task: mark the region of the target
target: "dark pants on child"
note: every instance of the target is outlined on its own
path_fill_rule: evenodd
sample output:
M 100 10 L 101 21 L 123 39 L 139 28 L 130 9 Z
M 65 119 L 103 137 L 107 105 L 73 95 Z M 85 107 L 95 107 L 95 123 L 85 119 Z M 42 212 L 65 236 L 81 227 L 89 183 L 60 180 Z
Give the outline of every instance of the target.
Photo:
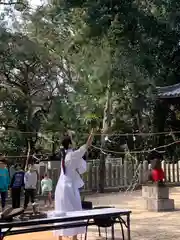
M 28 208 L 27 207 L 29 203 L 30 198 L 31 199 L 31 203 L 34 203 L 35 201 L 35 189 L 25 189 L 25 195 L 24 208 Z
M 7 192 L 0 192 L 1 198 L 1 204 L 3 210 L 5 207 L 6 202 Z
M 18 208 L 20 208 L 20 204 L 21 192 L 21 188 L 12 188 L 12 207 L 13 209 Z

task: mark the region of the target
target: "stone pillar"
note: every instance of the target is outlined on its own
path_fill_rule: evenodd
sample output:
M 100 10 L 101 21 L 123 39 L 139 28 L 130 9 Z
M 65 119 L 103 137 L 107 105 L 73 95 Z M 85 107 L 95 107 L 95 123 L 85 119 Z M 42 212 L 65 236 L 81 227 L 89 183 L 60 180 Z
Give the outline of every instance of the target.
M 165 185 L 160 185 L 157 183 L 150 183 L 142 186 L 142 195 L 144 204 L 144 208 L 149 211 L 154 211 L 158 212 L 163 211 L 170 211 L 174 210 L 174 201 L 173 199 L 169 199 L 169 188 Z

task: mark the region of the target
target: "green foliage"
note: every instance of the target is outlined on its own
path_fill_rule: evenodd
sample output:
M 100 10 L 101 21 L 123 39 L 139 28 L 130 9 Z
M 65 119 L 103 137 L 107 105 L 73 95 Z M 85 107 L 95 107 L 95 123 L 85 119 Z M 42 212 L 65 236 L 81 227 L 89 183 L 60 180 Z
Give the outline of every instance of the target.
M 117 143 L 113 146 L 107 146 L 110 150 L 122 151 L 120 145 L 124 140 L 115 138 L 114 134 L 122 132 L 145 131 L 152 131 L 152 111 L 155 98 L 153 92 L 157 85 L 166 85 L 178 82 L 179 76 L 179 39 L 180 35 L 178 22 L 180 3 L 176 1 L 152 1 L 148 4 L 144 1 L 103 1 L 88 0 L 82 1 L 64 0 L 59 2 L 53 1 L 46 5 L 40 6 L 35 10 L 31 9 L 31 4 L 24 1 L 0 1 L 0 5 L 4 5 L 1 15 L 0 42 L 0 109 L 1 113 L 0 120 L 1 127 L 5 129 L 1 137 L 5 141 L 0 145 L 0 150 L 10 155 L 26 154 L 30 143 L 32 154 L 41 145 L 41 151 L 48 152 L 53 152 L 58 148 L 61 137 L 68 128 L 76 131 L 75 138 L 79 146 L 86 140 L 89 129 L 97 126 L 105 133 L 110 133 Z M 96 137 L 95 141 L 98 146 L 103 146 L 103 138 Z M 99 151 L 94 154 L 92 150 L 91 156 L 99 158 Z M 16 19 L 17 10 L 21 20 Z M 9 31 L 8 24 L 13 26 Z
M 87 114 L 84 119 L 85 123 L 86 124 L 90 126 L 90 128 L 95 128 L 99 126 L 99 118 L 95 115 L 97 114 Z

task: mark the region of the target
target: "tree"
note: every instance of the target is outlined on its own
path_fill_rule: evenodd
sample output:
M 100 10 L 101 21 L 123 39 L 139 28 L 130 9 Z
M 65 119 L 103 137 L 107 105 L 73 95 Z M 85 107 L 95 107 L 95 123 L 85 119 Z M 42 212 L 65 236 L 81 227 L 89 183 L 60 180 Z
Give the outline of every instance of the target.
M 84 20 L 91 28 L 91 37 L 107 35 L 108 31 L 112 28 L 113 22 L 116 21 L 116 28 L 114 32 L 114 35 L 119 43 L 117 46 L 119 45 L 130 48 L 136 52 L 140 56 L 139 60 L 139 64 L 145 68 L 151 76 L 155 77 L 155 82 L 162 85 L 165 84 L 169 84 L 176 83 L 179 75 L 179 63 L 178 59 L 179 51 L 179 30 L 178 23 L 180 3 L 176 0 L 170 3 L 165 1 L 153 1 L 149 2 L 145 1 L 122 1 L 120 2 L 116 0 L 108 1 L 101 0 L 99 1 L 81 1 L 63 0 L 64 8 L 71 11 L 75 8 L 79 8 L 84 10 Z M 124 44 L 120 39 L 125 39 Z
M 13 135 L 13 141 L 9 141 L 11 147 L 18 141 L 23 146 L 25 142 L 26 153 L 29 145 L 32 153 L 39 143 L 43 148 L 55 152 L 62 134 L 68 128 L 75 130 L 78 143 L 82 143 L 86 137 L 84 133 L 88 131 L 89 125 L 85 122 L 91 118 L 96 118 L 102 133 L 100 137 L 96 137 L 96 142 L 103 151 L 94 152 L 92 156 L 100 156 L 100 174 L 99 191 L 103 192 L 105 175 L 105 160 L 104 149 L 114 149 L 118 152 L 123 150 L 119 146 L 127 142 L 130 149 L 136 148 L 141 149 L 147 148 L 150 139 L 139 137 L 135 145 L 132 138 L 118 137 L 112 135 L 117 133 L 152 131 L 152 107 L 155 100 L 153 91 L 157 85 L 164 85 L 176 82 L 179 75 L 179 44 L 178 13 L 179 3 L 175 1 L 171 2 L 171 6 L 163 1 L 147 3 L 143 1 L 93 1 L 81 1 L 63 0 L 60 5 L 55 2 L 39 7 L 34 11 L 29 11 L 29 6 L 20 13 L 23 21 L 18 29 L 14 29 L 10 33 L 3 29 L 0 38 L 1 63 L 0 72 L 2 77 L 1 88 L 1 125 L 8 129 L 34 132 L 30 134 L 23 134 Z M 106 134 L 111 134 L 111 139 L 115 139 L 116 144 L 107 144 L 104 138 Z M 49 143 L 37 134 L 44 131 L 44 139 L 50 139 Z M 11 92 L 12 86 L 15 91 Z
M 34 150 L 35 144 L 37 140 L 37 134 L 41 126 L 41 122 L 42 120 L 48 112 L 50 107 L 56 86 L 57 72 L 55 68 L 54 69 L 53 59 L 44 48 L 21 34 L 15 33 L 16 34 L 8 33 L 5 29 L 1 29 L 0 61 L 1 63 L 0 72 L 1 80 L 0 87 L 3 94 L 1 98 L 2 110 L 1 126 L 5 128 L 6 131 L 12 130 L 16 130 L 24 133 L 23 136 L 26 148 L 26 153 L 31 154 Z M 7 117 L 8 113 L 10 117 Z
M 115 20 L 112 26 L 108 31 L 106 37 L 89 39 L 89 29 L 86 24 L 82 19 L 83 11 L 74 9 L 68 14 L 64 14 L 60 11 L 58 16 L 58 5 L 53 5 L 53 7 L 46 7 L 38 11 L 31 17 L 32 23 L 29 29 L 31 37 L 36 32 L 36 37 L 40 43 L 46 44 L 50 51 L 59 56 L 61 64 L 64 63 L 64 69 L 69 69 L 68 74 L 63 75 L 63 79 L 64 85 L 71 87 L 72 92 L 66 90 L 66 99 L 70 105 L 74 107 L 75 111 L 75 116 L 79 119 L 80 116 L 84 116 L 88 114 L 93 107 L 94 113 L 101 117 L 100 126 L 102 129 L 101 147 L 104 148 L 105 144 L 104 139 L 104 134 L 112 132 L 113 124 L 116 121 L 116 115 L 112 116 L 113 111 L 118 111 L 112 108 L 117 101 L 121 102 L 123 98 L 127 105 L 127 93 L 129 93 L 129 112 L 131 115 L 132 107 L 132 101 L 137 102 L 146 95 L 150 82 L 144 82 L 143 77 L 147 75 L 146 71 L 140 73 L 138 66 L 139 54 L 137 58 L 134 53 L 132 61 L 132 48 L 127 46 L 123 49 L 126 43 L 125 39 L 121 38 L 122 47 L 119 46 L 119 40 L 117 45 L 116 33 L 118 24 Z M 104 181 L 104 159 L 105 155 L 101 154 L 100 168 L 101 178 L 99 186 L 101 191 L 103 191 Z M 144 108 L 144 105 L 137 111 L 139 115 Z M 63 41 L 63 36 L 68 36 L 65 44 Z M 122 103 L 121 103 L 118 110 L 122 112 Z M 73 126 L 77 130 L 74 123 L 79 121 L 73 121 Z M 141 84 L 142 92 L 138 91 Z M 41 29 L 47 29 L 47 32 L 41 31 Z M 137 79 L 142 79 L 138 84 Z M 127 112 L 127 107 L 123 110 Z M 133 77 L 130 75 L 133 71 Z

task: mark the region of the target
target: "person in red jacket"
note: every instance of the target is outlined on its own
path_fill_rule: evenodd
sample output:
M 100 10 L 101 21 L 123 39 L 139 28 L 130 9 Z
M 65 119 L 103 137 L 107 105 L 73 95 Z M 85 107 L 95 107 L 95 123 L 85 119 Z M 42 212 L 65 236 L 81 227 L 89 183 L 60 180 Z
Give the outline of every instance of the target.
M 164 172 L 162 168 L 158 169 L 153 169 L 151 173 L 152 177 L 152 180 L 155 182 L 163 182 L 165 180 L 165 176 Z
M 156 151 L 152 151 L 150 154 L 149 158 L 151 161 L 151 168 L 152 166 L 151 175 L 151 180 L 154 182 L 164 182 L 165 179 L 165 175 L 163 170 L 161 166 L 161 162 L 163 159 L 163 158 L 162 154 Z

